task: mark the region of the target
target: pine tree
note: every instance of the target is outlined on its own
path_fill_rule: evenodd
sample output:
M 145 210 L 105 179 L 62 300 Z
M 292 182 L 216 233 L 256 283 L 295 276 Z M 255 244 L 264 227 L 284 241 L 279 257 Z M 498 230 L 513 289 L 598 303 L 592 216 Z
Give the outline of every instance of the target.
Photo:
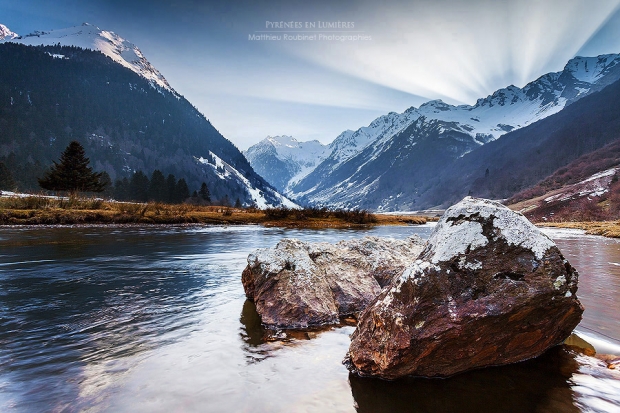
M 110 175 L 106 172 L 105 171 L 101 173 L 100 181 L 103 186 L 103 195 L 107 197 L 112 197 L 114 193 L 114 186 L 111 179 Z
M 129 192 L 130 184 L 128 179 L 129 178 L 125 177 L 121 180 L 116 180 L 114 187 L 114 196 L 116 200 L 121 201 L 125 201 L 129 200 Z
M 141 202 L 147 202 L 148 200 L 149 178 L 141 171 L 136 171 L 132 177 L 130 183 L 130 199 Z
M 240 200 L 237 196 L 237 198 L 234 205 L 235 208 L 242 208 L 242 205 Z
M 13 190 L 15 187 L 15 183 L 13 179 L 12 175 L 9 169 L 3 162 L 0 162 L 0 189 L 9 190 Z
M 166 179 L 167 191 L 168 196 L 167 198 L 167 202 L 172 203 L 176 203 L 175 196 L 176 189 L 176 185 L 177 183 L 176 178 L 173 174 L 169 174 Z
M 88 166 L 90 161 L 85 155 L 84 149 L 80 143 L 76 141 L 72 141 L 62 154 L 59 163 L 55 162 L 42 179 L 38 179 L 39 184 L 43 189 L 57 191 L 68 191 L 72 193 L 79 192 L 100 192 L 104 190 L 104 185 L 100 179 L 102 174 L 93 172 L 91 167 Z
M 186 199 L 190 197 L 190 194 L 188 186 L 185 180 L 186 179 L 180 178 L 176 185 L 175 192 L 175 200 L 177 203 L 181 203 L 185 201 Z
M 150 182 L 149 191 L 149 199 L 160 202 L 166 202 L 168 199 L 168 188 L 166 183 L 166 179 L 161 171 L 156 169 L 152 173 Z
M 205 182 L 203 182 L 200 189 L 199 194 L 204 201 L 209 202 L 211 201 L 210 192 Z

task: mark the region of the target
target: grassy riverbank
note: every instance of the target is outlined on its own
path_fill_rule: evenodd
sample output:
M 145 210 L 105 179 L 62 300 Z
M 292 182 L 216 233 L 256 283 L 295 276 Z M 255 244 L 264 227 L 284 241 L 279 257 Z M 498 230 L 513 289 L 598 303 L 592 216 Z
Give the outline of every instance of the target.
M 377 215 L 362 211 L 333 211 L 325 209 L 314 209 L 294 210 L 281 208 L 264 210 L 252 208 L 237 208 L 217 206 L 205 206 L 186 204 L 179 204 L 110 202 L 97 199 L 82 199 L 78 198 L 58 199 L 33 196 L 0 198 L 0 225 L 68 225 L 91 224 L 198 224 L 233 225 L 256 224 L 270 226 L 305 228 L 361 228 L 379 225 L 401 225 L 426 223 L 428 218 L 419 216 Z
M 587 234 L 592 235 L 599 235 L 614 238 L 620 238 L 620 221 L 592 221 L 590 222 L 559 222 L 537 223 L 535 224 L 539 226 L 559 228 L 581 229 L 586 231 Z

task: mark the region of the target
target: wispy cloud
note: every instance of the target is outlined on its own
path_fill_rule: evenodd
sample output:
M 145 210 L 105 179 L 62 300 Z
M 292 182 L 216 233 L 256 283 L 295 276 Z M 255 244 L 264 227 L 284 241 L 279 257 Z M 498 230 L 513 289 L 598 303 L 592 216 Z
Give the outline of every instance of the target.
M 371 42 L 309 42 L 302 45 L 286 43 L 279 44 L 289 53 L 319 65 L 412 94 L 432 98 L 443 97 L 450 101 L 470 103 L 476 99 L 511 83 L 521 86 L 547 71 L 560 69 L 599 29 L 620 4 L 619 0 L 596 0 L 592 1 L 572 0 L 470 1 L 441 0 L 431 1 L 404 2 L 387 8 L 378 3 L 367 3 L 351 16 L 359 28 L 373 37 Z

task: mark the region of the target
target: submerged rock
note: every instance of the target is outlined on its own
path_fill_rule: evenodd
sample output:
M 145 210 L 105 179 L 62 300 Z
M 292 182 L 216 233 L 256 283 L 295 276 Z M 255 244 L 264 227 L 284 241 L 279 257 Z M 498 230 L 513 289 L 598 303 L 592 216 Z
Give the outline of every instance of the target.
M 346 362 L 350 369 L 360 374 L 392 379 L 407 375 L 426 376 L 446 376 L 486 366 L 509 364 L 538 356 L 551 347 L 564 341 L 580 321 L 583 308 L 576 296 L 578 273 L 564 258 L 554 243 L 521 215 L 496 202 L 468 197 L 446 211 L 417 261 L 392 282 L 362 314 L 353 336 Z
M 274 328 L 305 328 L 339 323 L 340 317 L 358 314 L 381 292 L 381 288 L 389 283 L 413 263 L 423 248 L 424 243 L 417 235 L 404 240 L 370 237 L 331 244 L 327 243 L 307 243 L 294 239 L 285 239 L 279 242 L 275 248 L 260 249 L 249 255 L 248 264 L 241 276 L 247 298 L 253 300 L 264 325 Z

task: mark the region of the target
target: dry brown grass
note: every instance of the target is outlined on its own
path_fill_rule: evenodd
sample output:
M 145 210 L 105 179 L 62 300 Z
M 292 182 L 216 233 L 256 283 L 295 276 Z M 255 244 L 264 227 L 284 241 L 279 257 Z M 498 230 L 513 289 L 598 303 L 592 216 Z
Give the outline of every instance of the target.
M 419 225 L 434 221 L 438 221 L 438 218 L 434 217 L 429 217 L 409 215 L 383 215 L 379 214 L 375 215 L 378 225 Z
M 312 228 L 363 228 L 378 225 L 395 225 L 422 224 L 428 222 L 426 217 L 364 214 L 358 213 L 317 213 L 313 210 L 301 211 L 292 210 L 285 214 L 272 213 L 252 208 L 235 208 L 216 206 L 199 206 L 187 204 L 172 205 L 159 203 L 145 203 L 111 202 L 94 199 L 76 199 L 58 200 L 33 196 L 25 198 L 0 198 L 0 225 L 60 225 L 95 224 L 202 224 L 237 225 L 258 224 L 271 227 Z

